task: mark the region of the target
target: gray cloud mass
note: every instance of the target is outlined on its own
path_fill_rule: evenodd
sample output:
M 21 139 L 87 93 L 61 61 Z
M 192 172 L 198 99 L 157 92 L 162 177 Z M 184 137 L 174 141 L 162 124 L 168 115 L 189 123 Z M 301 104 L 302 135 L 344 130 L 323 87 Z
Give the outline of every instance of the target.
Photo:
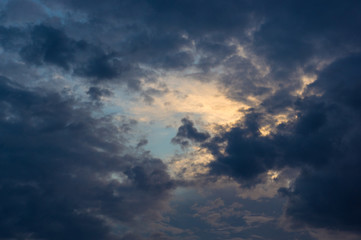
M 283 1 L 245 0 L 120 0 L 59 0 L 4 0 L 0 5 L 0 239 L 45 239 L 201 239 L 208 234 L 195 236 L 197 231 L 170 229 L 172 225 L 187 225 L 186 216 L 201 227 L 210 226 L 198 221 L 217 223 L 219 216 L 212 219 L 205 213 L 199 220 L 184 210 L 177 221 L 165 213 L 173 196 L 179 196 L 179 186 L 189 186 L 193 183 L 184 178 L 180 182 L 169 174 L 168 161 L 159 159 L 146 149 L 154 143 L 143 135 L 136 140 L 130 132 L 139 126 L 132 117 L 116 118 L 113 106 L 107 105 L 107 99 L 121 96 L 117 103 L 124 101 L 135 103 L 135 98 L 120 94 L 120 89 L 143 98 L 151 106 L 156 98 L 171 92 L 168 76 L 194 77 L 205 83 L 214 83 L 228 100 L 239 103 L 242 119 L 213 131 L 199 131 L 191 118 L 178 115 L 182 122 L 170 141 L 183 147 L 195 146 L 209 153 L 213 160 L 204 164 L 205 170 L 196 176 L 203 179 L 195 188 L 227 179 L 235 182 L 248 191 L 263 183 L 270 172 L 293 168 L 300 173 L 288 185 L 279 189 L 276 197 L 286 201 L 282 212 L 298 239 L 310 239 L 310 235 L 297 235 L 299 229 L 325 229 L 361 235 L 361 187 L 361 118 L 361 34 L 360 1 L 310 0 Z M 251 228 L 233 239 L 282 239 L 271 235 L 274 217 L 248 213 L 239 217 L 239 226 L 261 219 L 265 225 L 260 238 Z M 200 205 L 188 203 L 177 207 L 191 206 L 201 212 Z M 217 196 L 212 196 L 203 202 L 213 203 Z M 226 239 L 232 235 L 218 236 L 213 239 Z M 221 214 L 214 208 L 211 214 Z M 271 130 L 265 135 L 265 126 Z

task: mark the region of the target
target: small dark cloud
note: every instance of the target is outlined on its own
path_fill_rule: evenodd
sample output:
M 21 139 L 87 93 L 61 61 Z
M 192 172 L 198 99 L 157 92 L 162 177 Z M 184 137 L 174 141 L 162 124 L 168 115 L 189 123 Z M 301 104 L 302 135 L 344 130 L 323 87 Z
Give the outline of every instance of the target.
M 113 93 L 108 89 L 101 88 L 97 87 L 90 87 L 87 93 L 91 99 L 95 101 L 99 101 L 103 96 L 111 96 Z
M 177 135 L 172 139 L 172 143 L 181 145 L 183 147 L 187 147 L 189 144 L 188 140 L 198 143 L 201 143 L 207 140 L 210 136 L 208 132 L 200 132 L 194 127 L 194 123 L 190 120 L 186 118 L 184 118 L 180 121 L 182 121 L 182 125 L 178 129 Z
M 138 142 L 137 147 L 138 148 L 142 147 L 148 144 L 148 140 L 146 139 L 142 139 Z

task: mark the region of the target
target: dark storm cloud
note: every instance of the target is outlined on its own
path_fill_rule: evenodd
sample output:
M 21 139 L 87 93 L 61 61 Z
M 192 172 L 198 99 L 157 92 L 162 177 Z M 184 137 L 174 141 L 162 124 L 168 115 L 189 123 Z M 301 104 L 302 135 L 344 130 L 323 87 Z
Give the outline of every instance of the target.
M 166 171 L 166 167 L 161 160 L 153 158 L 146 153 L 132 154 L 132 149 L 126 146 L 125 132 L 117 130 L 128 128 L 134 121 L 125 122 L 117 125 L 108 117 L 98 118 L 91 117 L 91 109 L 71 99 L 53 93 L 29 91 L 2 76 L 0 82 L 0 128 L 2 133 L 0 138 L 1 172 L 0 177 L 1 215 L 0 234 L 3 239 L 116 239 L 106 221 L 111 221 L 127 225 L 137 221 L 140 216 L 151 219 L 156 215 L 156 209 L 161 207 L 174 185 Z
M 118 77 L 125 68 L 117 58 L 117 54 L 115 53 L 105 54 L 103 50 L 82 40 L 78 41 L 70 38 L 62 30 L 43 25 L 36 25 L 31 32 L 31 39 L 29 43 L 21 49 L 20 54 L 21 56 L 27 63 L 37 65 L 52 64 L 67 70 L 73 69 L 75 74 L 81 76 L 97 81 L 111 79 Z
M 361 39 L 360 31 L 356 31 L 361 27 L 361 22 L 356 9 L 360 9 L 361 6 L 359 1 L 325 1 L 321 0 L 316 2 L 312 1 L 294 1 L 290 2 L 282 1 L 264 1 L 260 10 L 260 14 L 264 17 L 264 21 L 259 30 L 255 32 L 251 48 L 254 53 L 264 58 L 271 69 L 269 74 L 276 83 L 286 86 L 296 88 L 298 87 L 297 79 L 291 79 L 300 74 L 296 72 L 301 69 L 306 73 L 317 73 L 317 63 L 325 59 L 342 56 L 351 52 L 355 52 L 359 51 L 359 43 Z
M 290 89 L 299 87 L 299 80 L 295 71 L 301 69 L 307 72 L 316 72 L 314 63 L 325 58 L 341 55 L 355 48 L 361 37 L 359 33 L 360 23 L 356 10 L 359 6 L 358 1 L 341 2 L 337 1 L 294 1 L 287 3 L 280 1 L 233 1 L 221 2 L 216 0 L 208 1 L 154 1 L 118 1 L 108 0 L 100 2 L 96 1 L 41 1 L 48 7 L 70 13 L 83 12 L 86 20 L 76 28 L 76 24 L 61 26 L 71 32 L 86 32 L 82 37 L 87 36 L 87 41 L 97 40 L 99 45 L 110 47 L 110 52 L 118 52 L 124 61 L 122 64 L 113 64 L 118 61 L 108 56 L 108 51 L 92 59 L 77 70 L 82 76 L 100 79 L 112 79 L 119 76 L 119 70 L 128 65 L 146 64 L 154 68 L 173 69 L 183 69 L 189 66 L 195 66 L 204 71 L 224 64 L 228 71 L 222 79 L 230 89 L 230 96 L 242 100 L 248 95 L 258 95 L 272 92 L 263 84 L 270 81 L 277 85 L 281 83 Z M 244 59 L 242 64 L 234 65 L 228 60 L 233 59 L 237 49 L 229 44 L 231 40 L 244 46 L 247 52 L 256 54 L 271 67 L 267 79 L 257 75 L 258 69 L 250 75 L 250 59 Z M 54 55 L 50 54 L 49 61 L 67 68 L 66 59 L 72 55 L 67 53 L 70 48 L 59 45 L 53 49 L 59 48 L 63 54 Z M 250 91 L 238 92 L 242 88 L 246 88 Z M 119 42 L 114 42 L 111 38 L 118 38 Z M 141 69 L 134 68 L 134 72 Z
M 320 91 L 324 91 L 323 99 L 330 108 L 317 108 L 317 114 L 308 120 L 306 124 L 310 130 L 307 134 L 313 134 L 312 138 L 317 140 L 318 149 L 313 149 L 313 157 L 324 158 L 323 162 L 328 161 L 325 167 L 313 169 L 305 169 L 295 183 L 292 189 L 286 191 L 289 201 L 286 213 L 300 223 L 309 223 L 318 227 L 322 227 L 355 231 L 361 232 L 361 220 L 357 217 L 361 212 L 361 208 L 358 204 L 361 200 L 361 190 L 358 184 L 361 180 L 360 174 L 361 168 L 361 153 L 360 149 L 361 137 L 360 111 L 361 101 L 358 93 L 361 89 L 361 72 L 360 68 L 361 62 L 361 56 L 357 55 L 340 60 L 332 64 L 322 72 L 319 78 L 313 85 Z
M 289 200 L 285 213 L 292 218 L 297 225 L 308 224 L 312 226 L 333 229 L 359 231 L 361 222 L 357 216 L 361 213 L 359 202 L 361 201 L 360 187 L 356 184 L 361 181 L 359 172 L 361 168 L 361 153 L 360 149 L 361 135 L 360 112 L 361 100 L 358 93 L 361 89 L 361 73 L 360 68 L 361 58 L 358 54 L 335 62 L 322 71 L 317 80 L 308 88 L 309 92 L 323 92 L 322 96 L 310 96 L 298 100 L 294 103 L 298 112 L 298 118 L 294 121 L 278 125 L 278 131 L 267 136 L 261 136 L 258 130 L 261 117 L 253 112 L 248 113 L 244 123 L 237 126 L 204 144 L 216 156 L 216 161 L 210 163 L 211 174 L 229 176 L 247 185 L 257 183 L 258 176 L 272 169 L 281 169 L 285 167 L 298 167 L 302 170 L 294 185 L 289 189 L 280 190 Z M 219 147 L 219 142 L 226 143 L 225 152 L 221 153 Z
M 184 147 L 188 146 L 190 144 L 188 140 L 195 141 L 193 142 L 201 143 L 207 140 L 210 136 L 208 132 L 200 132 L 194 127 L 194 123 L 190 120 L 186 118 L 184 118 L 180 121 L 182 121 L 182 125 L 178 129 L 177 135 L 170 141 L 175 144 L 179 144 Z
M 85 47 L 85 42 L 78 42 L 70 39 L 60 30 L 49 27 L 42 25 L 38 25 L 40 26 L 35 26 L 31 33 L 31 43 L 20 50 L 20 54 L 23 58 L 26 61 L 33 64 L 40 65 L 46 63 L 53 64 L 63 68 L 67 70 L 69 69 L 69 64 L 75 60 L 75 51 Z
M 250 1 L 229 1 L 225 3 L 217 1 L 175 1 L 171 3 L 164 1 L 111 1 L 93 1 L 60 1 L 56 3 L 52 1 L 43 1 L 49 6 L 66 10 L 71 9 L 85 13 L 89 22 L 82 24 L 91 30 L 94 23 L 100 31 L 90 33 L 95 39 L 99 39 L 98 33 L 104 34 L 103 41 L 120 53 L 123 59 L 128 63 L 136 63 L 146 64 L 152 67 L 170 70 L 180 70 L 195 65 L 206 71 L 218 65 L 237 50 L 226 42 L 233 36 L 246 35 L 244 31 L 256 21 L 252 18 L 253 13 L 248 11 L 250 7 Z M 114 37 L 118 38 L 122 36 L 120 46 L 118 41 L 115 45 L 111 38 Z M 113 31 L 120 31 L 116 37 Z M 195 50 L 202 56 L 195 56 Z
M 243 123 L 233 127 L 232 129 L 223 132 L 219 135 L 211 139 L 211 141 L 203 144 L 216 158 L 216 161 L 210 163 L 210 174 L 219 175 L 224 175 L 229 176 L 241 182 L 246 186 L 251 186 L 255 184 L 259 181 L 258 176 L 275 166 L 277 162 L 277 156 L 278 152 L 277 145 L 273 140 L 268 137 L 261 137 L 259 129 L 259 121 L 261 121 L 262 115 L 254 112 L 254 110 L 250 110 Z M 223 154 L 222 151 L 222 147 L 220 147 L 223 143 L 227 143 Z
M 211 170 L 211 174 L 230 176 L 243 182 L 253 180 L 261 173 L 263 173 L 274 166 L 275 159 L 275 151 L 272 144 L 268 139 L 261 138 L 257 136 L 249 137 L 247 132 L 239 128 L 234 128 L 229 132 L 228 132 L 223 136 L 223 140 L 227 141 L 226 154 L 224 155 L 219 154 L 216 161 L 210 164 Z M 213 153 L 216 150 L 212 149 Z
M 357 1 L 342 2 L 338 1 L 294 1 L 290 2 L 278 1 L 227 1 L 227 3 L 218 1 L 174 1 L 170 3 L 166 1 L 139 1 L 137 13 L 147 24 L 147 30 L 157 33 L 157 39 L 170 34 L 179 33 L 178 38 L 169 39 L 167 45 L 173 42 L 177 42 L 182 36 L 186 36 L 188 41 L 192 40 L 192 46 L 196 54 L 194 65 L 205 71 L 215 67 L 223 65 L 228 70 L 221 78 L 229 88 L 231 96 L 237 99 L 244 99 L 249 95 L 260 95 L 273 93 L 269 85 L 277 86 L 292 91 L 300 87 L 299 72 L 300 68 L 304 73 L 317 73 L 316 64 L 321 60 L 343 55 L 358 49 L 361 36 L 358 30 L 361 26 L 357 11 L 361 4 Z M 255 54 L 269 67 L 269 72 L 265 77 L 259 74 L 259 69 L 250 70 L 254 67 L 250 59 L 237 60 L 234 55 L 237 51 L 235 47 L 229 44 L 230 40 L 243 45 L 246 52 Z M 82 8 L 95 14 L 95 9 L 84 6 Z M 159 49 L 156 44 L 153 44 L 154 50 Z M 143 51 L 139 51 L 140 55 L 147 53 Z M 122 2 L 126 7 L 128 2 Z M 147 9 L 142 14 L 142 9 Z M 117 7 L 121 4 L 113 4 Z M 240 92 L 240 89 L 248 90 Z

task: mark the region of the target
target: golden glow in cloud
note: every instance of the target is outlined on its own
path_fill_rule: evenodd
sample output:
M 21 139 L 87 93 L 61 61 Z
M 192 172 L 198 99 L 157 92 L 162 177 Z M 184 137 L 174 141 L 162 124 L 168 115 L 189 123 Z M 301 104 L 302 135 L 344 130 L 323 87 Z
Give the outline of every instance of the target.
M 161 122 L 166 125 L 178 128 L 181 118 L 188 116 L 193 120 L 197 121 L 198 124 L 202 124 L 204 128 L 211 131 L 211 126 L 215 124 L 223 125 L 233 123 L 240 119 L 243 114 L 239 111 L 250 107 L 246 105 L 227 98 L 215 81 L 202 82 L 190 77 L 186 77 L 171 75 L 159 79 L 159 82 L 166 84 L 167 90 L 161 94 L 152 96 L 153 100 L 151 104 L 144 102 L 135 102 L 127 106 L 123 106 L 139 120 L 146 122 L 154 121 Z M 150 89 L 159 89 L 159 83 L 151 83 L 146 85 Z
M 198 174 L 205 174 L 210 170 L 207 166 L 210 162 L 214 160 L 214 156 L 208 152 L 204 149 L 194 146 L 190 152 L 174 158 L 170 165 L 171 173 L 174 176 L 180 175 L 181 176 L 188 180 L 196 178 Z

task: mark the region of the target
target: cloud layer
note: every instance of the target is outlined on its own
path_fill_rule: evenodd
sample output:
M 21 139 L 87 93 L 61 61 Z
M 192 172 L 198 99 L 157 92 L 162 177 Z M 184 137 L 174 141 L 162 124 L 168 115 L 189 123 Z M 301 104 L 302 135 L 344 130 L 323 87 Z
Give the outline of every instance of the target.
M 158 159 L 153 158 L 146 153 L 137 154 L 128 146 L 126 138 L 127 131 L 135 122 L 114 123 L 110 117 L 95 118 L 91 116 L 91 108 L 84 106 L 72 99 L 66 99 L 55 93 L 44 93 L 26 90 L 5 77 L 1 77 L 1 150 L 1 216 L 1 237 L 7 239 L 15 238 L 22 239 L 84 239 L 118 239 L 111 234 L 117 229 L 112 229 L 108 223 L 130 225 L 158 217 L 153 208 L 161 207 L 174 185 L 166 170 L 166 166 Z
M 202 227 L 232 229 L 227 234 L 219 231 L 213 239 L 288 239 L 285 229 L 300 239 L 322 238 L 330 229 L 346 239 L 360 236 L 361 192 L 360 188 L 361 94 L 361 36 L 360 1 L 341 1 L 187 0 L 105 0 L 101 1 L 89 0 L 6 0 L 0 2 L 0 214 L 0 239 L 200 239 L 211 236 L 198 230 Z M 228 202 L 238 210 L 247 197 L 257 201 L 246 206 L 253 210 L 245 210 L 222 220 Z M 284 207 L 283 213 L 266 209 L 264 199 L 277 202 Z M 201 193 L 205 205 L 187 202 L 192 198 L 187 191 Z M 254 205 L 265 207 L 266 211 L 255 213 Z M 277 224 L 278 238 L 269 235 Z M 226 200 L 230 191 L 242 191 Z M 260 193 L 262 188 L 273 189 L 265 194 Z M 195 229 L 186 224 L 193 221 L 197 223 Z M 167 157 L 158 160 L 154 153 Z M 189 208 L 199 212 L 191 215 Z M 222 189 L 216 194 L 214 188 Z M 173 213 L 168 207 L 173 204 Z

